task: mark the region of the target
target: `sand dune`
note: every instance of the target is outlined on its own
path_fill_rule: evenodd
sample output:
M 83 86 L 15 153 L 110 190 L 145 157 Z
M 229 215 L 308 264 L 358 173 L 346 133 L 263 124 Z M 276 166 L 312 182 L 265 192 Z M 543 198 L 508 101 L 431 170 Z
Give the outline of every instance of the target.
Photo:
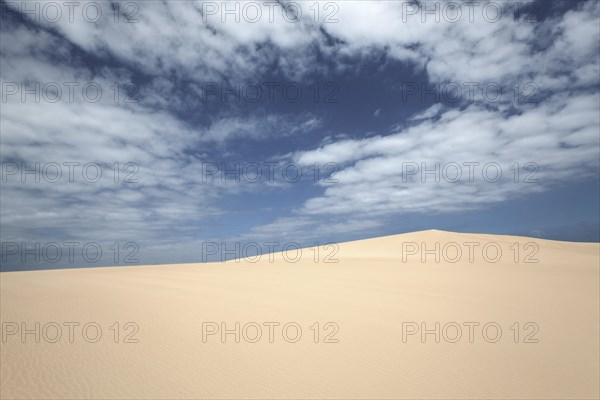
M 265 254 L 255 263 L 244 260 L 222 263 L 11 272 L 0 273 L 2 333 L 0 379 L 0 398 L 54 399 L 111 398 L 266 399 L 273 398 L 332 399 L 504 398 L 536 399 L 599 398 L 599 321 L 600 245 L 559 242 L 517 237 L 427 231 L 345 243 L 336 247 L 304 249 L 298 262 L 291 262 L 295 255 L 274 254 L 272 261 Z

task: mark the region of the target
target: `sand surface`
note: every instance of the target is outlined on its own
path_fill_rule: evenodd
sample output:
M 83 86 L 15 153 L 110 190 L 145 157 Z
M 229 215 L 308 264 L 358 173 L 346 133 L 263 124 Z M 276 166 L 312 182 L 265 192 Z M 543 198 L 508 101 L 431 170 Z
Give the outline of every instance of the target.
M 265 254 L 256 264 L 247 261 L 203 264 L 119 267 L 0 273 L 2 336 L 0 351 L 0 399 L 124 399 L 129 398 L 162 399 L 358 399 L 489 398 L 551 399 L 599 398 L 599 284 L 600 246 L 516 237 L 427 231 L 340 244 L 335 255 L 332 248 L 320 249 L 315 263 L 315 250 L 304 249 L 301 259 L 293 264 L 277 254 L 272 262 Z M 440 243 L 440 262 L 430 253 L 424 263 L 411 243 L 433 249 Z M 455 249 L 448 243 L 457 243 L 464 253 L 455 263 Z M 466 242 L 478 244 L 470 261 Z M 502 249 L 502 257 L 495 259 L 496 243 Z M 235 323 L 239 323 L 239 343 L 236 343 Z M 222 339 L 222 322 L 230 332 Z M 486 260 L 481 252 L 484 245 L 488 245 Z M 422 327 L 430 331 L 423 339 Z M 23 327 L 32 332 L 21 336 Z

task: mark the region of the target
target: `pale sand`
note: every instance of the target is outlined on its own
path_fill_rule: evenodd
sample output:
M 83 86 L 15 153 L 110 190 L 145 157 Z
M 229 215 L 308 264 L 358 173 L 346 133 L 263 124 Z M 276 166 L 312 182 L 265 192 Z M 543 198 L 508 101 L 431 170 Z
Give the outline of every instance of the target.
M 297 264 L 283 262 L 280 254 L 272 264 L 265 255 L 259 263 L 239 262 L 1 273 L 1 322 L 35 323 L 98 322 L 104 331 L 98 343 L 87 343 L 75 327 L 74 343 L 68 342 L 68 328 L 63 326 L 63 337 L 56 343 L 38 342 L 29 334 L 23 344 L 19 335 L 7 336 L 1 347 L 1 398 L 52 398 L 56 399 L 105 398 L 254 398 L 352 399 L 485 398 L 558 399 L 599 397 L 599 245 L 558 242 L 515 237 L 428 231 L 339 244 L 338 263 L 314 263 L 307 249 Z M 504 255 L 498 263 L 485 262 L 479 250 L 474 263 L 465 255 L 459 263 L 421 261 L 416 255 L 402 263 L 402 242 L 437 242 L 500 242 Z M 267 326 L 258 343 L 236 342 L 231 334 L 223 344 L 217 335 L 202 341 L 202 321 L 219 323 L 278 322 L 273 343 L 269 343 Z M 402 342 L 402 322 L 429 323 L 478 322 L 473 343 L 469 343 L 467 326 L 459 343 L 436 342 L 433 334 L 423 344 L 417 334 Z M 138 323 L 137 344 L 114 343 L 110 326 L 116 321 Z M 509 247 L 513 242 L 539 244 L 538 263 L 515 263 Z M 287 343 L 281 335 L 281 324 L 297 322 L 304 331 L 298 343 Z M 496 321 L 504 331 L 498 343 L 488 343 L 481 334 L 481 325 Z M 324 343 L 323 324 L 331 321 L 339 325 L 338 343 Z M 526 322 L 536 322 L 538 343 L 523 343 Z M 310 325 L 321 322 L 319 343 L 314 343 Z M 520 343 L 514 343 L 512 323 L 521 322 Z M 55 336 L 49 328 L 48 338 Z

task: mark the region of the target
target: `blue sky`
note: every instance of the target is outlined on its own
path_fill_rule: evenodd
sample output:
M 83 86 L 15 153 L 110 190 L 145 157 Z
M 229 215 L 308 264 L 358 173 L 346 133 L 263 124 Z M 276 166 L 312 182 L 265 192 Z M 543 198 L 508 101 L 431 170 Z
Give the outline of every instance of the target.
M 0 211 L 3 270 L 123 264 L 123 255 L 109 248 L 115 243 L 121 250 L 133 243 L 138 264 L 202 261 L 202 243 L 293 242 L 305 246 L 428 229 L 520 235 L 572 241 L 599 241 L 600 100 L 599 95 L 599 9 L 596 1 L 454 3 L 385 1 L 228 2 L 173 1 L 119 2 L 79 2 L 72 10 L 57 2 L 3 2 L 0 46 L 2 183 Z M 79 250 L 72 261 L 64 254 L 65 242 L 100 245 L 104 255 L 94 262 L 83 261 Z M 240 179 L 214 171 L 221 168 L 241 169 Z M 53 260 L 50 242 L 62 247 L 62 256 Z M 23 249 L 35 248 L 37 242 L 39 260 L 31 253 L 23 259 Z M 91 178 L 98 167 L 103 172 L 98 182 Z M 63 176 L 54 179 L 57 164 Z M 72 165 L 73 183 L 67 178 Z

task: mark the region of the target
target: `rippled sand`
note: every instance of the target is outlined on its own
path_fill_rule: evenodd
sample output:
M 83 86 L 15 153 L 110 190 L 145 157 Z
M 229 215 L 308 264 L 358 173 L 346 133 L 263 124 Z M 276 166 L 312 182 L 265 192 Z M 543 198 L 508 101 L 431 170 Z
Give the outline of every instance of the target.
M 222 263 L 13 272 L 0 273 L 2 336 L 0 351 L 0 397 L 30 399 L 134 398 L 155 399 L 267 399 L 271 398 L 336 399 L 501 398 L 539 399 L 599 398 L 599 284 L 600 246 L 516 237 L 427 231 L 339 244 L 339 248 L 304 249 L 299 261 L 291 263 L 294 254 L 265 256 L 255 263 L 244 260 Z M 423 263 L 423 243 L 429 251 Z

